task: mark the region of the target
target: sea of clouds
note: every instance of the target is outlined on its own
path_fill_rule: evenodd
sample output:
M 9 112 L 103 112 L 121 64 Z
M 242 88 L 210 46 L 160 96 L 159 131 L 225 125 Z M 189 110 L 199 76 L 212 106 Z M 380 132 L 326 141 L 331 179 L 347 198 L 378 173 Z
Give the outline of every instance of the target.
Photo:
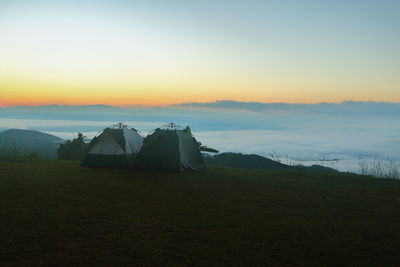
M 121 108 L 105 106 L 92 106 L 78 107 L 64 106 L 20 107 L 0 108 L 0 130 L 14 128 L 38 130 L 58 136 L 64 139 L 73 139 L 80 131 L 91 140 L 101 129 L 119 122 L 123 122 L 137 129 L 145 135 L 157 127 L 170 122 L 174 122 L 183 126 L 189 125 L 197 140 L 210 147 L 216 148 L 222 152 L 231 152 L 252 153 L 269 157 L 273 154 L 285 163 L 310 165 L 317 163 L 344 171 L 359 171 L 359 161 L 364 160 L 388 160 L 400 161 L 400 104 L 392 103 L 360 102 L 347 102 L 339 104 L 320 104 L 314 105 L 245 103 L 230 101 L 221 101 L 207 104 L 186 104 L 160 108 Z

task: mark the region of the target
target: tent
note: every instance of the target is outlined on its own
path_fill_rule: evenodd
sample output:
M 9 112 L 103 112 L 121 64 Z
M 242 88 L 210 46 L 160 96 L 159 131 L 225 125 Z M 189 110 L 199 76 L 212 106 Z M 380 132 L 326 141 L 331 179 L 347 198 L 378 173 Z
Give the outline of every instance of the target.
M 199 145 L 195 138 L 191 134 L 189 128 L 185 129 L 181 127 L 171 123 L 158 128 L 151 133 L 144 139 L 143 146 L 136 158 L 133 165 L 135 169 L 156 170 L 187 171 L 197 171 L 205 169 L 206 165 L 202 155 L 199 149 Z
M 87 167 L 128 167 L 133 158 L 134 158 L 141 148 L 143 144 L 143 137 L 140 132 L 121 123 L 119 123 L 101 131 L 95 138 L 93 138 L 89 145 L 89 150 L 83 160 L 81 165 Z

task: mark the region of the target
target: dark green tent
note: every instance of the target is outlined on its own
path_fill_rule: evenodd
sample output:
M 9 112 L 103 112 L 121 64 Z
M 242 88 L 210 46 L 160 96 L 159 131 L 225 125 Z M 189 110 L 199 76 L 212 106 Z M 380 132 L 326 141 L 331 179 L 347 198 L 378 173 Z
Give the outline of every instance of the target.
M 205 169 L 206 165 L 202 155 L 199 149 L 199 144 L 189 131 L 183 129 L 173 124 L 169 124 L 163 128 L 156 129 L 153 133 L 149 134 L 144 140 L 143 145 L 136 158 L 133 165 L 136 169 L 153 170 L 189 171 L 197 171 Z

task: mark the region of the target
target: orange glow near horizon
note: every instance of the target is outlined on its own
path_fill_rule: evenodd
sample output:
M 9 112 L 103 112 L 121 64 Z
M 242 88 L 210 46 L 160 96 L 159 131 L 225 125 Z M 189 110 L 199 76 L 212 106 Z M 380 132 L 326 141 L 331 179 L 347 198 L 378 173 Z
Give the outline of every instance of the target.
M 75 97 L 67 98 L 60 96 L 49 96 L 44 93 L 43 95 L 39 94 L 35 96 L 17 96 L 0 99 L 0 107 L 23 106 L 63 105 L 77 106 L 92 105 L 106 105 L 124 107 L 128 107 L 141 106 L 145 107 L 166 106 L 175 104 L 197 102 L 213 102 L 223 100 L 229 100 L 243 102 L 277 103 L 295 103 L 314 104 L 323 102 L 338 103 L 345 101 L 367 101 L 400 102 L 397 100 L 387 99 L 371 100 L 370 98 L 356 99 L 352 98 L 344 99 L 329 99 L 323 98 L 312 101 L 308 99 L 295 99 L 294 101 L 290 101 L 286 98 L 260 98 L 256 99 L 246 98 L 223 97 L 211 98 L 206 97 L 193 99 L 194 98 L 182 97 L 160 97 L 160 98 L 141 96 L 143 97 L 112 97 L 106 96 L 94 98 L 88 97 Z
M 134 82 L 124 81 L 124 83 L 114 84 L 110 81 L 102 83 L 63 81 L 54 81 L 23 78 L 18 79 L 14 77 L 13 79 L 1 79 L 0 107 L 24 105 L 28 106 L 49 105 L 95 105 L 99 104 L 117 106 L 162 106 L 187 102 L 213 102 L 217 100 L 232 100 L 244 102 L 259 102 L 270 103 L 274 102 L 295 103 L 341 102 L 346 100 L 365 101 L 376 101 L 399 102 L 400 98 L 395 98 L 390 94 L 377 96 L 373 89 L 368 90 L 368 86 L 363 86 L 363 90 L 353 90 L 349 92 L 342 90 L 334 90 L 335 86 L 340 87 L 345 85 L 332 82 L 325 90 L 317 90 L 324 84 L 318 83 L 307 83 L 303 82 L 303 86 L 296 86 L 299 80 L 289 83 L 282 80 L 269 83 L 261 81 L 250 83 L 237 79 L 235 84 L 230 81 L 215 79 L 214 83 L 209 81 L 197 80 L 191 81 L 187 79 L 182 81 L 162 78 L 158 81 L 152 81 L 144 80 L 140 82 Z M 305 86 L 309 90 L 304 90 Z

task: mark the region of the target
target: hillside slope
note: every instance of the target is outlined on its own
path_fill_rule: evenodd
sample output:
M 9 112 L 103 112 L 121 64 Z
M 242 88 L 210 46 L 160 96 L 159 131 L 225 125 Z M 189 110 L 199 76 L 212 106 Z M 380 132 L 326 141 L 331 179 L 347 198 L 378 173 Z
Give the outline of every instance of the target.
M 252 154 L 251 155 L 239 153 L 233 153 L 229 152 L 227 153 L 223 153 L 211 156 L 205 157 L 206 163 L 209 165 L 225 166 L 237 168 L 260 169 L 268 169 L 272 170 L 287 169 L 290 167 L 280 163 L 264 157 L 258 155 Z
M 14 129 L 11 129 L 0 132 L 0 149 L 7 149 L 11 146 L 15 145 L 17 150 L 22 154 L 38 153 L 41 157 L 48 158 L 56 158 L 56 149 L 59 143 L 63 141 L 62 139 L 56 136 L 37 131 L 30 130 Z
M 398 250 L 400 243 L 400 182 L 393 180 L 381 180 L 362 176 L 291 170 L 267 171 L 212 167 L 205 171 L 196 173 L 144 172 L 125 169 L 94 169 L 78 167 L 80 162 L 22 158 L 0 158 L 0 235 L 0 260 L 3 265 L 134 265 L 148 266 L 183 265 L 298 265 L 333 265 L 337 266 L 400 265 Z
M 323 166 L 317 165 L 308 166 L 296 165 L 287 165 L 270 159 L 265 157 L 253 154 L 247 154 L 227 152 L 215 155 L 208 155 L 208 154 L 204 157 L 207 165 L 222 166 L 226 166 L 234 168 L 256 169 L 271 170 L 286 170 L 290 169 L 295 170 L 309 170 L 323 172 L 338 172 L 337 170 Z

